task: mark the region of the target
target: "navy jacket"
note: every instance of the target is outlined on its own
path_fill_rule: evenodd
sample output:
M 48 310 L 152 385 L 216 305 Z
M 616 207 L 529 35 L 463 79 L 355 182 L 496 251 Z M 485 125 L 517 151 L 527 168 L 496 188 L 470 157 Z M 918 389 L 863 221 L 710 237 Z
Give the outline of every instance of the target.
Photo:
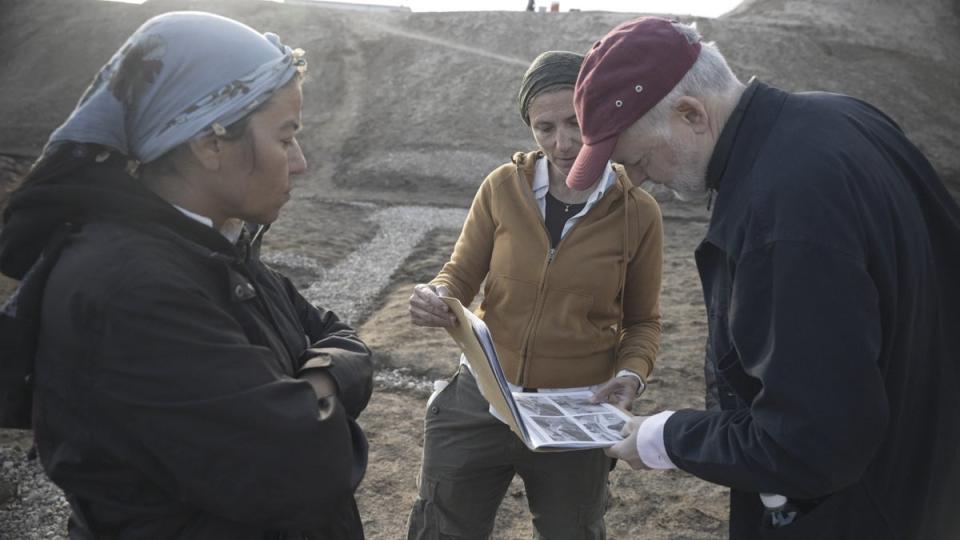
M 213 229 L 189 219 L 118 171 L 104 168 L 56 183 L 34 185 L 13 195 L 0 245 L 0 261 L 8 272 L 17 274 L 46 243 L 49 231 L 67 226 L 63 247 L 44 284 L 35 367 L 34 429 L 38 453 L 47 475 L 64 491 L 72 507 L 71 538 L 325 539 L 361 539 L 364 534 L 352 493 L 365 473 L 367 444 L 355 419 L 370 399 L 372 383 L 370 352 L 352 329 L 330 312 L 310 305 L 288 280 L 258 260 L 259 237 L 232 245 Z M 336 381 L 339 398 L 319 403 L 309 383 L 296 379 L 302 369 L 327 368 Z
M 665 425 L 665 446 L 675 465 L 703 479 L 732 487 L 730 538 L 862 539 L 960 539 L 960 211 L 923 155 L 888 117 L 868 104 L 846 96 L 823 93 L 790 94 L 760 83 L 751 83 L 721 135 L 708 168 L 708 184 L 717 190 L 709 231 L 696 253 L 710 325 L 706 361 L 716 378 L 721 410 L 676 412 Z M 773 531 L 763 525 L 758 491 L 788 495 L 805 512 L 795 523 Z

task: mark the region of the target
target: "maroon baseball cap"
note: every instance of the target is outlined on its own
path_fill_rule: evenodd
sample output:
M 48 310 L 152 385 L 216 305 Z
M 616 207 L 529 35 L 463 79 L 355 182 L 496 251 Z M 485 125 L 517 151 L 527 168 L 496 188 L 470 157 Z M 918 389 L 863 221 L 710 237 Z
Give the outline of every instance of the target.
M 582 190 L 594 184 L 600 176 L 616 145 L 619 135 L 652 108 L 671 91 L 695 63 L 701 48 L 700 42 L 690 43 L 685 36 L 675 29 L 672 21 L 657 17 L 640 17 L 617 26 L 594 45 L 584 58 L 574 90 L 574 107 L 581 131 L 583 145 L 565 181 L 570 188 Z

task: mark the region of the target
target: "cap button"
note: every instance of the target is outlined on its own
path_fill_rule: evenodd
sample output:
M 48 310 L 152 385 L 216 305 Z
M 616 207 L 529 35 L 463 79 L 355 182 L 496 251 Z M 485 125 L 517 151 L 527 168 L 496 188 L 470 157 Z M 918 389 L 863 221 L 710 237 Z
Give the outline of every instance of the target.
M 635 90 L 637 93 L 641 93 L 643 90 L 643 86 L 638 84 L 638 85 L 635 86 Z
M 622 100 L 616 100 L 615 105 L 617 108 L 621 108 L 623 105 L 623 104 Z

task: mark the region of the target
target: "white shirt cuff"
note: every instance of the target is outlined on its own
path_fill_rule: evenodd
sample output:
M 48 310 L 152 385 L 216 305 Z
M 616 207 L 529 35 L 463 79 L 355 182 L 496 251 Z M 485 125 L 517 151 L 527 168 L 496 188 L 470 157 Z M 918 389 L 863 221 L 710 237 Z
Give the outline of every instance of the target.
M 666 452 L 664 440 L 664 427 L 666 422 L 675 411 L 665 411 L 649 417 L 639 426 L 637 434 L 637 449 L 639 456 L 645 465 L 652 469 L 672 469 L 677 468 Z

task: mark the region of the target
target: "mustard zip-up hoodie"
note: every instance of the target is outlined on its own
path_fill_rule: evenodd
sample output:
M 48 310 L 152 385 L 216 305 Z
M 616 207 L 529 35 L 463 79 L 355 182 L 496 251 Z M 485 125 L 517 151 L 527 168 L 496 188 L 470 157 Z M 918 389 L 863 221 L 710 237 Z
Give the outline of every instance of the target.
M 476 313 L 488 324 L 507 380 L 524 387 L 555 388 L 591 385 L 609 380 L 619 369 L 630 369 L 648 378 L 655 362 L 661 331 L 659 305 L 662 265 L 662 220 L 657 202 L 641 188 L 634 188 L 623 170 L 616 166 L 617 181 L 571 229 L 553 250 L 532 190 L 535 163 L 542 153 L 515 154 L 511 163 L 500 166 L 487 177 L 478 190 L 451 257 L 431 284 L 444 286 L 465 305 L 470 305 L 485 277 L 484 298 Z

